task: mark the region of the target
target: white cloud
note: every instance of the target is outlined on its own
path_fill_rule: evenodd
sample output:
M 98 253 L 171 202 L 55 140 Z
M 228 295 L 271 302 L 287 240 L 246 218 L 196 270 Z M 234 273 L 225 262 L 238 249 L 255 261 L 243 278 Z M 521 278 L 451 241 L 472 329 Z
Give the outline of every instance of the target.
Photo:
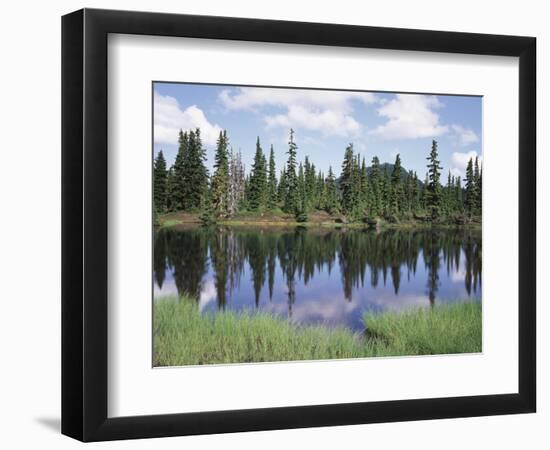
M 449 132 L 449 127 L 439 122 L 439 116 L 434 110 L 443 106 L 441 102 L 434 96 L 403 94 L 397 94 L 395 98 L 381 106 L 378 110 L 379 115 L 388 119 L 386 123 L 377 127 L 368 133 L 386 140 L 412 139 L 416 138 L 435 137 Z
M 469 129 L 457 124 L 453 124 L 451 127 L 458 141 L 461 145 L 466 146 L 470 144 L 475 143 L 479 141 L 477 134 L 473 130 Z
M 178 134 L 180 129 L 187 130 L 200 128 L 203 142 L 208 145 L 215 145 L 216 141 L 221 130 L 221 127 L 210 123 L 202 110 L 195 105 L 190 106 L 183 111 L 178 102 L 174 97 L 161 95 L 155 92 L 154 97 L 154 137 L 155 143 L 162 144 L 177 144 Z
M 260 113 L 264 107 L 275 107 L 284 109 L 284 112 L 277 114 L 264 114 L 264 120 L 268 128 L 281 127 L 287 128 L 291 127 L 319 131 L 324 135 L 355 136 L 359 135 L 362 127 L 353 116 L 353 100 L 367 104 L 373 104 L 378 100 L 374 93 L 285 89 L 249 88 L 244 87 L 231 90 L 227 89 L 221 92 L 219 97 L 224 106 L 230 110 L 248 110 Z
M 451 169 L 451 174 L 456 176 L 460 176 L 464 180 L 466 169 L 468 162 L 471 158 L 475 160 L 476 157 L 478 157 L 480 162 L 482 161 L 482 157 L 476 151 L 472 150 L 467 152 L 453 152 L 451 159 L 453 166 Z

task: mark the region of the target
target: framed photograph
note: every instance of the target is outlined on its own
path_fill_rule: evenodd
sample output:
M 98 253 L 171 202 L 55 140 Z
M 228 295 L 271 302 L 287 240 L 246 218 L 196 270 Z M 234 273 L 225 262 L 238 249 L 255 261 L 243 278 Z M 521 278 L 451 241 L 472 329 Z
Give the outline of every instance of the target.
M 536 196 L 536 71 L 536 38 L 342 25 L 85 9 L 62 17 L 62 289 L 62 433 L 83 441 L 93 441 L 535 412 L 536 402 Z

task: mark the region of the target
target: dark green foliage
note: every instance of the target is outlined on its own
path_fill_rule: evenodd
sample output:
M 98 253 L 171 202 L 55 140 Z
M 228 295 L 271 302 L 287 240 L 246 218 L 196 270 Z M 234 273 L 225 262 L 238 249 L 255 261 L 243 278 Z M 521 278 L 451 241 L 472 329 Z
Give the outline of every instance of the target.
M 329 167 L 329 171 L 326 180 L 324 194 L 324 207 L 326 211 L 330 214 L 337 214 L 340 210 L 340 205 L 338 197 L 338 192 L 335 178 L 331 167 Z
M 428 182 L 426 188 L 426 206 L 428 214 L 432 220 L 436 220 L 441 216 L 442 210 L 442 188 L 440 182 L 440 176 L 441 170 L 440 161 L 438 160 L 437 143 L 434 139 L 432 142 L 432 148 L 430 154 L 427 158 L 429 162 L 427 166 L 428 168 Z
M 297 146 L 294 140 L 294 130 L 290 129 L 290 136 L 288 144 L 289 148 L 287 153 L 288 157 L 286 166 L 285 181 L 285 188 L 284 211 L 288 213 L 295 213 L 297 209 L 298 204 L 297 181 L 296 166 L 297 168 Z
M 229 194 L 230 184 L 229 173 L 228 140 L 226 132 L 225 130 L 219 134 L 215 156 L 214 169 L 215 171 L 211 183 L 211 197 L 213 213 L 216 217 L 226 216 L 229 211 Z
M 467 165 L 466 174 L 465 197 L 464 202 L 465 210 L 468 216 L 471 217 L 477 214 L 479 206 L 480 194 L 479 192 L 478 194 L 479 172 L 476 176 L 476 171 L 474 168 L 474 163 L 471 157 Z
M 248 193 L 248 206 L 250 210 L 257 211 L 264 208 L 267 195 L 267 174 L 266 159 L 260 144 L 259 136 L 256 143 L 256 151 L 250 179 Z
M 268 182 L 267 191 L 267 206 L 270 210 L 274 209 L 277 205 L 277 180 L 275 159 L 273 147 L 272 145 L 270 151 L 269 166 L 268 177 L 267 184 Z
M 166 162 L 162 150 L 160 150 L 154 162 L 153 185 L 154 212 L 161 212 L 165 211 L 167 203 L 167 177 Z
M 200 212 L 200 220 L 204 226 L 210 226 L 216 223 L 216 212 L 214 209 L 213 197 L 211 189 L 206 189 L 203 196 L 201 197 Z
M 345 151 L 344 158 L 342 165 L 342 171 L 340 179 L 340 185 L 342 200 L 342 207 L 343 211 L 347 216 L 354 217 L 360 206 L 360 182 L 359 165 L 353 150 L 353 144 L 349 144 Z
M 399 213 L 403 208 L 403 194 L 401 174 L 402 171 L 400 155 L 397 153 L 393 169 L 391 176 L 390 199 L 389 198 L 390 207 L 390 211 L 391 215 L 395 215 Z
M 399 153 L 393 164 L 383 163 L 374 155 L 369 168 L 364 157 L 355 153 L 351 142 L 345 149 L 340 178 L 336 179 L 331 166 L 325 176 L 306 155 L 301 163 L 297 154 L 298 147 L 294 139 L 294 130 L 290 130 L 286 162 L 277 179 L 274 150 L 271 145 L 268 161 L 257 138 L 253 163 L 247 176 L 240 154 L 229 150 L 229 140 L 226 131 L 220 133 L 216 146 L 213 175 L 210 180 L 205 164 L 205 153 L 198 129 L 179 133 L 179 148 L 173 165 L 167 171 L 163 153 L 159 152 L 154 162 L 154 192 L 155 212 L 180 211 L 200 212 L 204 223 L 209 223 L 221 218 L 229 218 L 238 213 L 263 213 L 269 211 L 280 215 L 280 210 L 295 217 L 298 222 L 307 221 L 311 213 L 321 210 L 333 216 L 334 220 L 375 224 L 382 220 L 391 223 L 412 221 L 460 224 L 470 221 L 478 221 L 481 214 L 481 196 L 482 174 L 479 159 L 471 159 L 468 163 L 464 190 L 461 178 L 448 172 L 445 186 L 441 182 L 442 169 L 438 156 L 437 141 L 433 141 L 428 161 L 425 181 L 421 182 L 415 172 L 404 170 Z

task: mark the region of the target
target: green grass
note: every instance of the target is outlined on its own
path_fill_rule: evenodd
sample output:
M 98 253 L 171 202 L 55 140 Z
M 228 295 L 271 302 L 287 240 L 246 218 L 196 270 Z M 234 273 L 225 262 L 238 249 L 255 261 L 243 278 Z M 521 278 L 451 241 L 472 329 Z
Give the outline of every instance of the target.
M 363 335 L 344 328 L 329 328 L 321 326 L 294 327 L 284 319 L 265 313 L 240 314 L 228 311 L 216 314 L 200 314 L 194 302 L 184 298 L 167 297 L 155 300 L 154 313 L 154 366 L 166 366 L 303 360 L 349 358 L 398 355 L 415 355 L 481 352 L 481 305 L 477 303 L 462 303 L 446 306 L 437 306 L 431 309 L 420 309 L 402 313 L 365 314 L 364 319 L 369 331 Z
M 449 305 L 436 306 L 432 309 L 416 309 L 398 314 L 389 312 L 375 315 L 371 313 L 364 314 L 363 320 L 367 327 L 368 345 L 375 356 L 468 353 L 481 352 L 482 333 L 481 310 L 481 304 L 477 302 L 463 302 Z

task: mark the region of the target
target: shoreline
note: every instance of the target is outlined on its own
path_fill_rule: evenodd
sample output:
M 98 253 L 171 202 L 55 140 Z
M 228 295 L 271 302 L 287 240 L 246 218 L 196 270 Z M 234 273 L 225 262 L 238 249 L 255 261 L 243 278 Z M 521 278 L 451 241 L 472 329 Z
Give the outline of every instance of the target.
M 279 216 L 275 216 L 275 220 L 266 220 L 260 216 L 243 216 L 226 220 L 219 220 L 209 226 L 276 228 L 316 228 L 349 229 L 360 229 L 376 231 L 391 229 L 413 230 L 418 229 L 464 229 L 477 230 L 481 231 L 483 225 L 479 222 L 462 224 L 450 223 L 436 223 L 416 221 L 406 221 L 395 223 L 391 223 L 381 219 L 377 225 L 373 225 L 368 223 L 356 222 L 343 223 L 333 220 L 316 220 L 304 222 L 300 222 L 293 220 L 284 219 Z M 203 226 L 198 214 L 181 214 L 182 218 L 178 218 L 178 213 L 170 213 L 159 216 L 158 223 L 153 226 L 157 230 L 171 228 L 183 228 Z

